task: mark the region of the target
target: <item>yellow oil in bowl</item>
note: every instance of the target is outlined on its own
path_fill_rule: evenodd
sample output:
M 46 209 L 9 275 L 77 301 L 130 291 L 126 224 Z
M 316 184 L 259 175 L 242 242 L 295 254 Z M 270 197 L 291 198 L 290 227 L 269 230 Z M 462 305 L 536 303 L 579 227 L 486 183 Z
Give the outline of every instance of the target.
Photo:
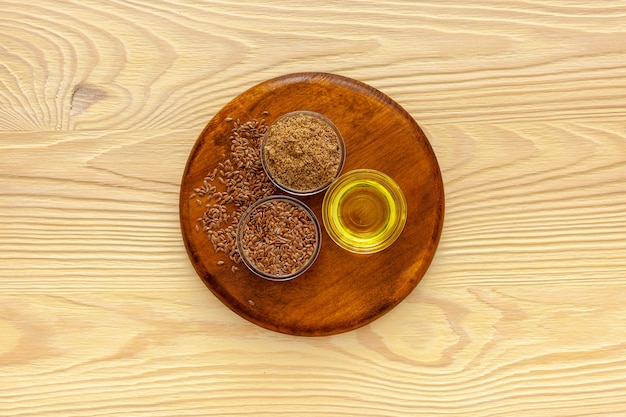
M 389 247 L 399 236 L 403 229 L 406 222 L 407 210 L 406 201 L 401 189 L 394 180 L 382 172 L 366 169 L 357 169 L 349 172 L 339 177 L 330 187 L 325 194 L 322 211 L 323 222 L 326 230 L 333 241 L 346 250 L 356 253 L 374 253 Z

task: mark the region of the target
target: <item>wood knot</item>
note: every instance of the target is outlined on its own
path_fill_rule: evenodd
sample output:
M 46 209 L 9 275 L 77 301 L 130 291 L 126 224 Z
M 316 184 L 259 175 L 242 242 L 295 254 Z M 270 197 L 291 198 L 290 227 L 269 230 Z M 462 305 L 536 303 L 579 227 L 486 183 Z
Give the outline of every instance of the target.
M 75 87 L 71 97 L 70 112 L 71 117 L 84 113 L 90 105 L 102 99 L 106 98 L 107 94 L 106 91 L 90 85 L 79 84 Z

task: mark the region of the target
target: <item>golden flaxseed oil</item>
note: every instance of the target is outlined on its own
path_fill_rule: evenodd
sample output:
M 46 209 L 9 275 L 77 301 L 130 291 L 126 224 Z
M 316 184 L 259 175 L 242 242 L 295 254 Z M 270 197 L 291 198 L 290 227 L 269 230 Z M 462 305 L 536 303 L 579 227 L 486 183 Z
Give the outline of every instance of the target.
M 375 246 L 386 238 L 385 231 L 388 225 L 395 223 L 396 210 L 393 197 L 386 188 L 374 181 L 358 179 L 347 185 L 329 201 L 329 210 L 337 215 L 337 231 L 350 246 Z

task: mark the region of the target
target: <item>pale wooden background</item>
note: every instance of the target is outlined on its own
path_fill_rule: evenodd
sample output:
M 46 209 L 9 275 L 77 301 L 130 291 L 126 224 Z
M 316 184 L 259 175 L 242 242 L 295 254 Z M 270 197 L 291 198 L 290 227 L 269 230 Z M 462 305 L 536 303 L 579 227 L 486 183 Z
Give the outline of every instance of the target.
M 625 415 L 626 411 L 626 107 L 626 1 L 314 1 L 34 0 L 0 2 L 0 416 L 293 416 L 531 416 Z M 273 333 L 246 322 L 226 308 L 201 284 L 185 254 L 178 225 L 178 187 L 189 149 L 208 120 L 235 95 L 268 78 L 298 71 L 327 71 L 359 79 L 390 95 L 410 112 L 427 133 L 441 165 L 446 189 L 446 219 L 440 247 L 429 271 L 415 291 L 388 315 L 358 330 L 329 338 L 300 338 Z

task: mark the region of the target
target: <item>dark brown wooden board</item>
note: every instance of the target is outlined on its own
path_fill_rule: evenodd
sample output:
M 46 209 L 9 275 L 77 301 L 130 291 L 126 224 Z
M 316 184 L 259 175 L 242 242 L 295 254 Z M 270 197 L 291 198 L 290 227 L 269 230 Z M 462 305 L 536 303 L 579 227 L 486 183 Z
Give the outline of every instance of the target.
M 227 306 L 242 317 L 262 327 L 287 334 L 309 336 L 329 335 L 352 330 L 371 322 L 393 308 L 411 292 L 422 278 L 431 263 L 439 241 L 444 217 L 444 193 L 441 173 L 434 153 L 425 135 L 413 118 L 398 104 L 379 91 L 361 82 L 337 75 L 322 73 L 297 73 L 283 76 L 260 83 L 236 97 L 217 113 L 204 129 L 192 149 L 182 179 L 180 198 L 180 217 L 183 239 L 192 264 L 208 288 Z M 346 144 L 347 157 L 343 172 L 359 168 L 372 168 L 388 174 L 401 186 L 407 200 L 408 214 L 405 229 L 393 245 L 379 253 L 367 255 L 352 254 L 338 247 L 323 230 L 321 253 L 315 264 L 302 276 L 288 282 L 271 282 L 254 275 L 241 264 L 236 272 L 231 271 L 232 262 L 221 253 L 216 254 L 206 235 L 195 230 L 196 220 L 205 210 L 189 197 L 228 152 L 229 134 L 233 124 L 227 118 L 240 119 L 242 123 L 254 119 L 265 119 L 267 125 L 284 113 L 295 110 L 308 110 L 322 113 L 333 121 L 342 133 Z M 322 194 L 300 199 L 309 205 L 321 221 Z M 216 264 L 219 260 L 225 260 L 223 267 Z

